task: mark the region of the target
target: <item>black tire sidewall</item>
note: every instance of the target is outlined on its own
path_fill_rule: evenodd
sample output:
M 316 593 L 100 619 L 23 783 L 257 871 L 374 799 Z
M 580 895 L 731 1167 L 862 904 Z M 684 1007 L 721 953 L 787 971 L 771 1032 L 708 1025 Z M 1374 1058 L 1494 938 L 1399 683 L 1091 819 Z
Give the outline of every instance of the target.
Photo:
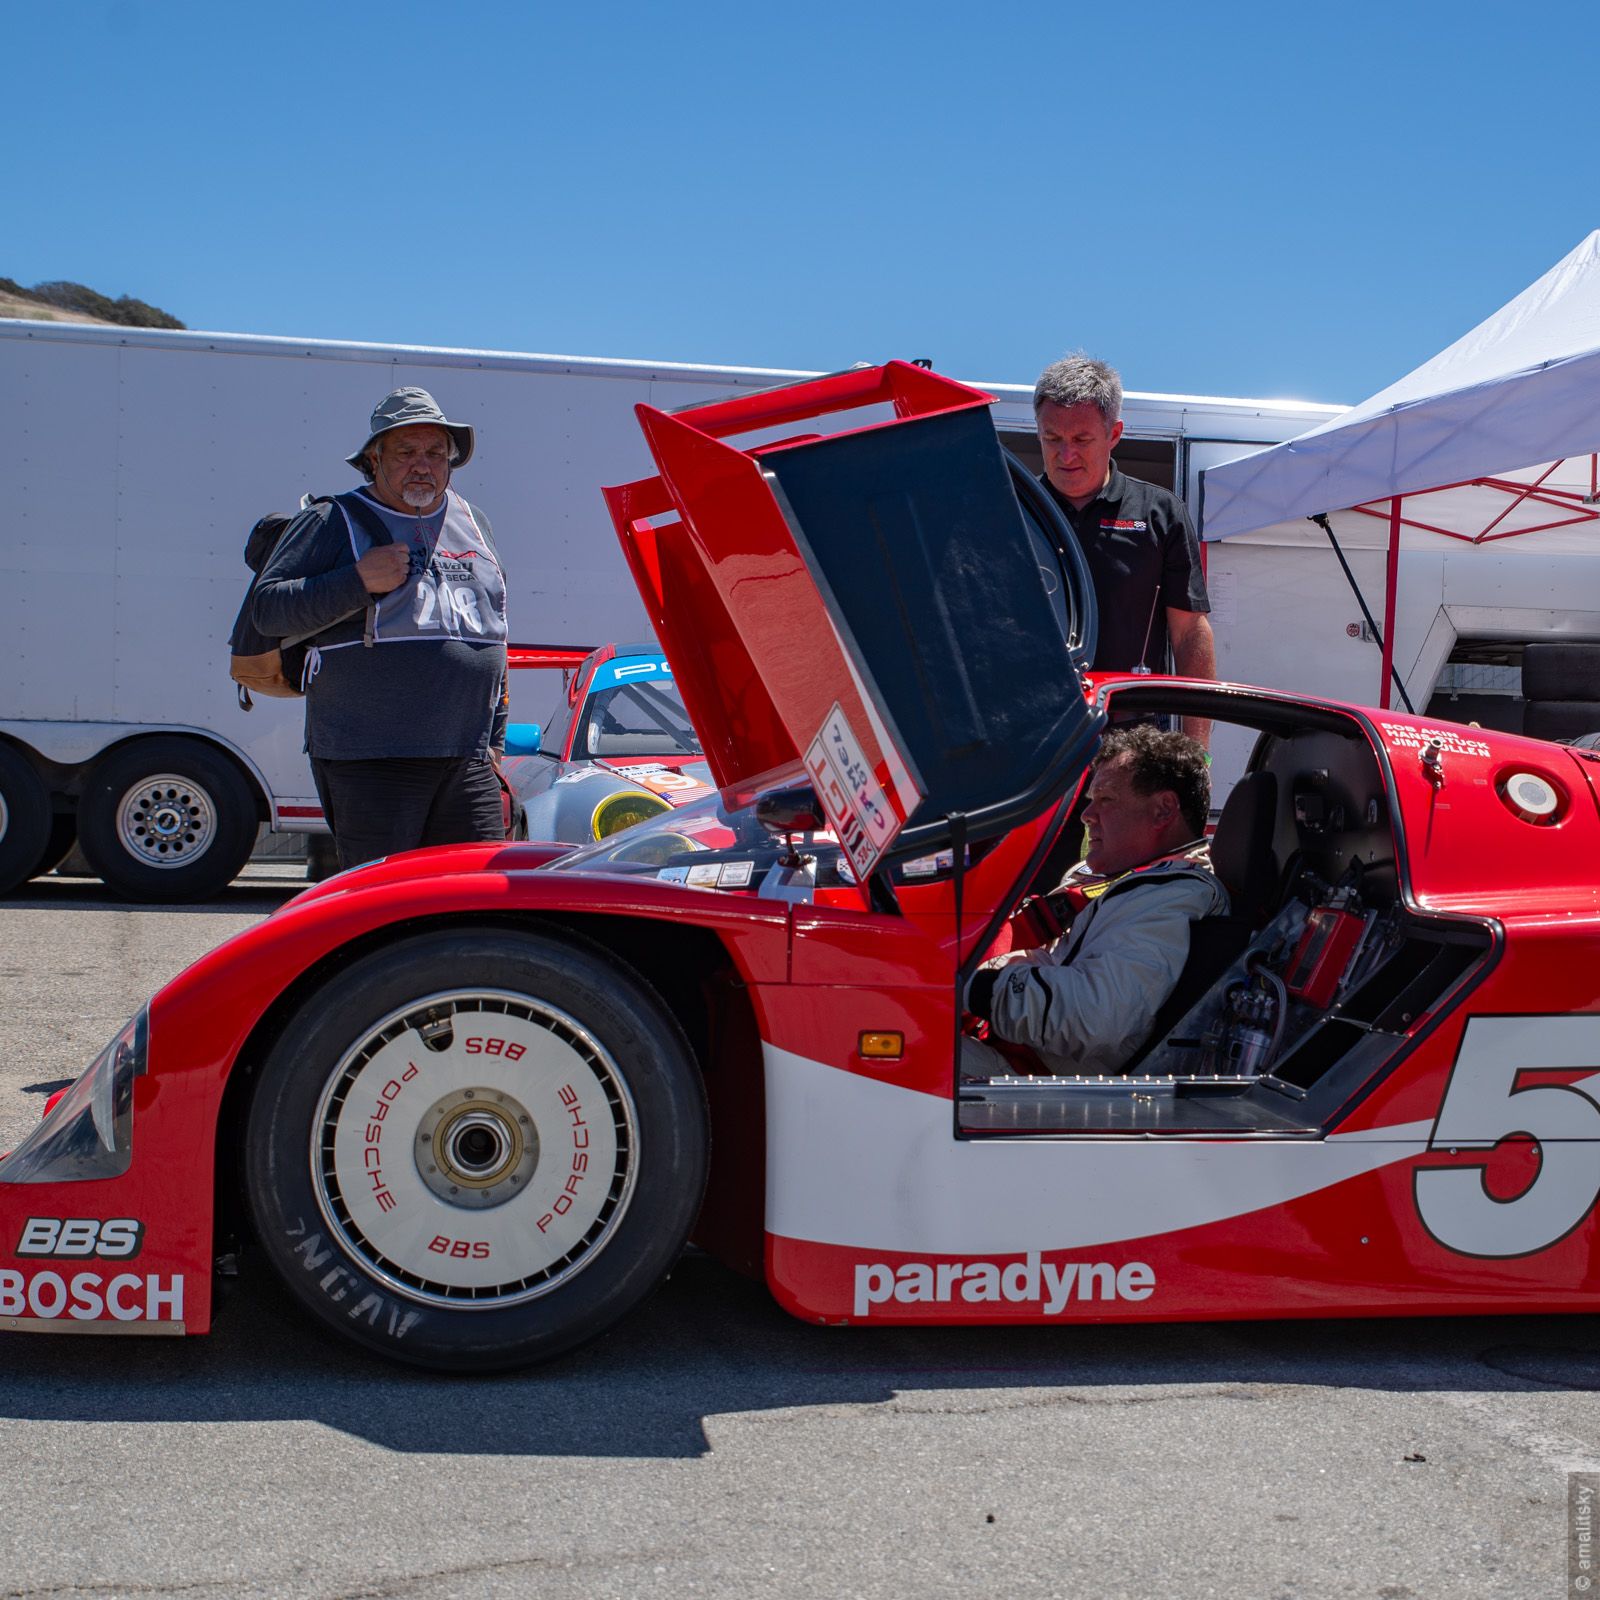
M 44 783 L 27 759 L 9 744 L 0 741 L 0 795 L 4 798 L 6 813 L 4 831 L 0 833 L 0 895 L 9 893 L 32 876 L 49 843 L 51 826 L 50 798 Z
M 1600 701 L 1600 642 L 1576 640 L 1542 640 L 1531 642 L 1524 647 L 1521 678 L 1523 698 L 1529 702 L 1543 701 L 1558 702 Z
M 175 737 L 142 740 L 109 753 L 92 770 L 79 803 L 78 834 L 84 857 L 108 886 L 127 897 L 156 902 L 178 902 L 207 898 L 231 882 L 249 858 L 258 827 L 256 799 L 249 781 L 226 755 L 194 740 Z M 212 806 L 216 829 L 208 848 L 192 862 L 175 868 L 153 867 L 131 855 L 118 839 L 117 812 L 126 793 L 143 779 L 165 771 L 183 775 L 205 790 Z
M 1600 731 L 1600 702 L 1542 700 L 1527 702 L 1524 711 L 1523 732 L 1530 737 L 1559 741 L 1570 740 Z
M 699 1076 L 675 1018 L 638 975 L 597 948 L 542 933 L 460 928 L 417 936 L 367 956 L 313 995 L 283 1032 L 262 1068 L 246 1118 L 243 1162 L 247 1202 L 258 1241 L 293 1295 L 325 1324 L 383 1355 L 436 1370 L 500 1371 L 558 1354 L 610 1325 L 647 1295 L 676 1261 L 698 1212 L 707 1167 L 707 1119 Z M 535 1299 L 495 1309 L 442 1307 L 411 1299 L 372 1274 L 337 1240 L 319 1208 L 311 1164 L 311 1133 L 318 1103 L 338 1060 L 383 1017 L 427 994 L 451 989 L 506 988 L 572 1015 L 611 1055 L 633 1098 L 638 1135 L 633 1193 L 613 1232 L 573 1277 Z

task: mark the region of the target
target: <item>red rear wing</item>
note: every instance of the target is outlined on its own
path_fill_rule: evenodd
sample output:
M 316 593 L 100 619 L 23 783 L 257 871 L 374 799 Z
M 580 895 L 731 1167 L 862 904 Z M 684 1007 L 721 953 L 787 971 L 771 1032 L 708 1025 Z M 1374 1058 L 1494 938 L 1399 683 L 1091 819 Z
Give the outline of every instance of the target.
M 991 396 L 905 363 L 897 362 L 693 407 L 671 414 L 644 405 L 635 408 L 661 476 L 606 492 L 622 543 L 720 787 L 747 790 L 766 774 L 804 760 L 831 821 L 860 872 L 869 871 L 923 799 L 924 788 L 842 640 L 761 463 L 764 457 L 817 440 L 816 433 L 741 450 L 725 439 L 875 406 L 891 406 L 894 420 L 866 424 L 864 431 L 915 417 L 987 407 Z
M 990 395 L 907 363 L 894 362 L 667 413 L 647 405 L 635 408 L 660 474 L 605 491 L 623 548 L 719 786 L 738 799 L 801 759 L 859 872 L 868 872 L 928 797 L 927 814 L 902 842 L 906 847 L 957 812 L 996 828 L 1014 823 L 1074 762 L 1088 718 L 989 415 Z M 1019 720 L 1033 728 L 1022 744 L 1049 746 L 1018 787 L 995 757 L 1015 745 Z M 826 416 L 845 422 L 830 436 L 808 431 L 773 440 L 769 432 Z M 760 432 L 767 438 L 741 447 L 729 438 Z M 988 625 L 996 615 L 1008 621 L 997 637 Z
M 574 669 L 582 664 L 596 647 L 525 645 L 508 645 L 508 665 L 512 670 L 525 669 Z

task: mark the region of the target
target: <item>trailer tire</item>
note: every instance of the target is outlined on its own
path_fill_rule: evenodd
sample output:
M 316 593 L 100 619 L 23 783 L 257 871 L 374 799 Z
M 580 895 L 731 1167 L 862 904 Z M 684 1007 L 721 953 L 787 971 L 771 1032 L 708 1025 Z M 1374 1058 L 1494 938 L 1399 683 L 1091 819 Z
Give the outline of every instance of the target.
M 258 1241 L 293 1296 L 318 1319 L 347 1338 L 396 1360 L 440 1371 L 501 1371 L 557 1355 L 613 1323 L 651 1293 L 678 1258 L 701 1204 L 707 1165 L 707 1119 L 700 1077 L 677 1020 L 643 978 L 596 947 L 540 933 L 490 928 L 453 928 L 415 936 L 367 954 L 305 1000 L 263 1062 L 244 1125 L 244 1193 Z
M 1529 643 L 1524 647 L 1521 680 L 1523 698 L 1528 701 L 1600 701 L 1600 642 L 1546 640 Z
M 244 774 L 222 753 L 200 742 L 179 736 L 144 739 L 109 752 L 91 771 L 79 804 L 78 829 L 82 851 L 94 870 L 114 891 L 131 899 L 158 902 L 187 902 L 213 895 L 234 878 L 249 857 L 258 828 L 256 797 Z
M 0 895 L 7 895 L 33 875 L 35 866 L 45 850 L 50 837 L 51 817 L 50 797 L 42 779 L 25 757 L 12 746 L 0 741 Z

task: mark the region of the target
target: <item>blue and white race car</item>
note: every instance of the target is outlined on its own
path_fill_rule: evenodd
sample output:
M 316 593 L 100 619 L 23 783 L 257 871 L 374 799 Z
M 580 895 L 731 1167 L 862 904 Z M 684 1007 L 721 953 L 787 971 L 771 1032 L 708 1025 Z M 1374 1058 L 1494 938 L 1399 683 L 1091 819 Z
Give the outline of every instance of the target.
M 512 646 L 509 662 L 514 670 L 560 670 L 563 683 L 552 712 L 543 722 L 511 722 L 504 771 L 515 799 L 514 836 L 578 844 L 596 841 L 644 819 L 709 795 L 714 783 L 667 662 L 657 645 L 607 645 L 591 650 Z M 527 704 L 528 692 L 514 681 L 513 699 Z

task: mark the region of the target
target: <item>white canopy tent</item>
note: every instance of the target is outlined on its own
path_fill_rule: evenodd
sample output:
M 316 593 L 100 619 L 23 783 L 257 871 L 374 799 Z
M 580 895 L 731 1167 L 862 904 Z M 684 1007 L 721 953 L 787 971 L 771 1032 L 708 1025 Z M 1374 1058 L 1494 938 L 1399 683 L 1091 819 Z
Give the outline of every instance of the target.
M 1201 534 L 1214 541 L 1307 517 L 1343 511 L 1386 526 L 1388 550 L 1381 705 L 1389 705 L 1400 537 L 1485 543 L 1536 532 L 1567 542 L 1590 533 L 1600 514 L 1600 234 L 1598 229 L 1546 274 L 1487 320 L 1406 377 L 1336 418 L 1283 444 L 1206 469 L 1201 478 Z

